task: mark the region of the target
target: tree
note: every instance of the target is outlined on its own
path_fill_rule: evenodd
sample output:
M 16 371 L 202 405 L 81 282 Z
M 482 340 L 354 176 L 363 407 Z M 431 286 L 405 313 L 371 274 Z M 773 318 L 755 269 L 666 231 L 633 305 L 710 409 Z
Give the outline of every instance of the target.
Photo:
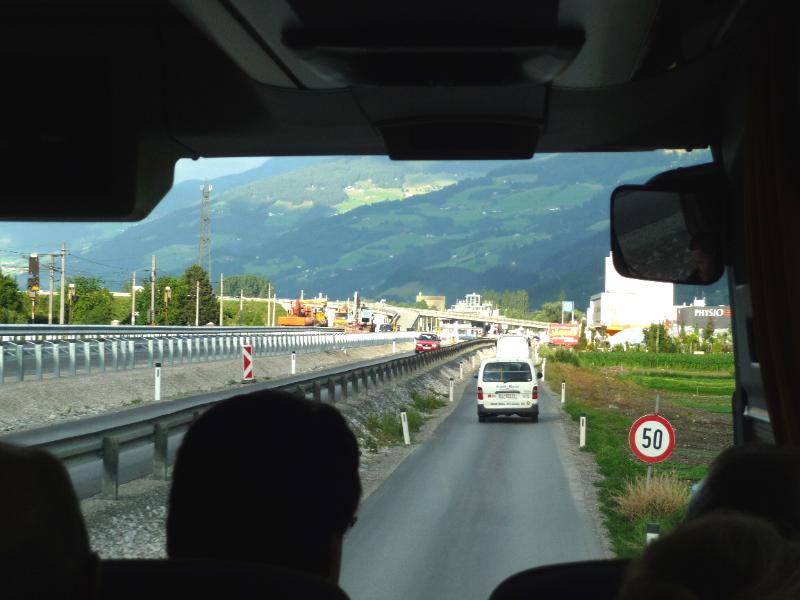
M 24 296 L 19 291 L 15 280 L 13 277 L 0 273 L 0 323 L 23 323 L 27 322 L 27 317 L 25 313 L 25 304 L 23 300 Z
M 207 274 L 201 266 L 195 264 L 186 269 L 178 286 L 180 290 L 180 296 L 173 292 L 172 302 L 176 303 L 178 319 L 182 325 L 195 325 L 196 298 L 196 283 L 200 282 L 200 293 L 199 324 L 203 325 L 210 322 L 218 324 L 219 307 Z
M 664 324 L 660 323 L 654 323 L 643 331 L 644 342 L 647 349 L 650 352 L 672 353 L 677 352 L 677 346 L 674 339 L 668 335 Z
M 179 299 L 194 295 L 194 289 L 190 290 L 184 278 L 178 278 L 170 276 L 164 276 L 156 280 L 155 305 L 155 324 L 160 325 L 186 325 L 187 323 L 184 318 L 183 307 Z M 147 317 L 151 300 L 151 287 L 149 281 L 144 284 L 142 292 L 137 293 L 136 302 L 136 309 L 139 314 L 137 318 L 137 323 L 143 325 L 147 324 Z M 164 302 L 168 286 L 171 296 L 169 302 Z M 191 302 L 192 316 L 191 324 L 194 325 L 194 306 Z
M 274 287 L 269 279 L 261 276 L 249 274 L 239 275 L 226 276 L 224 279 L 224 291 L 226 296 L 238 296 L 242 291 L 245 297 L 249 297 L 268 298 L 271 285 L 272 293 L 274 293 Z
M 94 277 L 76 277 L 70 280 L 75 286 L 75 299 L 72 305 L 70 323 L 79 324 L 109 324 L 112 318 L 113 308 L 113 296 L 104 286 L 102 279 Z

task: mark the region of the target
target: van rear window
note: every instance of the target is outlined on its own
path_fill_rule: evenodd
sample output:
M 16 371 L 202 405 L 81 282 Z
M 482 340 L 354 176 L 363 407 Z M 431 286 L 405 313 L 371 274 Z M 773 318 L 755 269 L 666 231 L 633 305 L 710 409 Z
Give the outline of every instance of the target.
M 532 374 L 529 363 L 524 362 L 497 362 L 487 364 L 484 369 L 483 376 L 483 381 L 490 382 L 528 382 L 532 381 Z

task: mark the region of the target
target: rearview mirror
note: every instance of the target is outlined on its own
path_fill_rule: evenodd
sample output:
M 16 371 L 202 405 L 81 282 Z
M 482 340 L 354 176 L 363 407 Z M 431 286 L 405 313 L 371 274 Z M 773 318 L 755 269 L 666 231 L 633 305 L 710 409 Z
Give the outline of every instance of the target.
M 722 276 L 724 269 L 722 246 L 722 220 L 713 194 L 669 190 L 650 185 L 641 186 L 625 185 L 614 190 L 611 199 L 611 235 L 613 261 L 617 272 L 626 277 L 675 283 L 712 284 Z

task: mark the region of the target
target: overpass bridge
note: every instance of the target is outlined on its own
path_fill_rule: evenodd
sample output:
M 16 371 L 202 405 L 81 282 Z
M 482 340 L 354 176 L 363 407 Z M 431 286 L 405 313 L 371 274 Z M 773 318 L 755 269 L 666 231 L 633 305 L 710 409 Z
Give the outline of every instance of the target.
M 453 311 L 442 311 L 401 307 L 385 304 L 370 304 L 369 309 L 389 314 L 393 313 L 398 316 L 398 327 L 402 330 L 430 331 L 441 325 L 443 321 L 456 321 L 470 323 L 474 325 L 492 324 L 500 326 L 505 329 L 522 327 L 535 333 L 542 333 L 547 331 L 549 323 L 501 316 L 481 316 L 474 313 Z

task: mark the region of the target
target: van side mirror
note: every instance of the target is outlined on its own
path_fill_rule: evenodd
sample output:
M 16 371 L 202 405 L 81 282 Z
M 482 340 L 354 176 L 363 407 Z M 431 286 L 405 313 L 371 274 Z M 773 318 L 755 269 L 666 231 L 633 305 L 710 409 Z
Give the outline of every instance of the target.
M 477 380 L 478 378 L 478 374 L 476 374 L 472 377 Z
M 537 372 L 537 379 L 541 379 L 543 378 L 543 374 L 540 370 L 540 372 Z

